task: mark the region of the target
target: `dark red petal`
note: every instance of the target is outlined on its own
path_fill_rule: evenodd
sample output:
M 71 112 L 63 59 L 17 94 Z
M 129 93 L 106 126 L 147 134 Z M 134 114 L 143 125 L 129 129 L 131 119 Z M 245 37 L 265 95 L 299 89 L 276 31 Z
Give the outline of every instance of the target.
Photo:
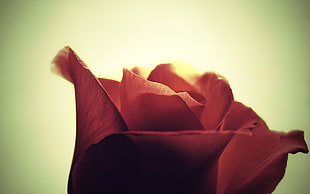
M 119 81 L 103 78 L 98 78 L 98 79 L 108 94 L 111 100 L 118 109 L 119 111 L 120 109 L 120 83 Z
M 271 193 L 282 178 L 284 174 L 287 161 L 287 157 L 288 153 L 302 152 L 307 153 L 308 151 L 307 146 L 304 140 L 302 131 L 293 131 L 287 134 L 268 130 L 260 121 L 258 126 L 252 130 L 252 136 L 235 135 L 226 147 L 221 156 L 220 159 L 218 174 L 217 193 Z
M 189 131 L 181 133 L 175 132 L 131 132 L 113 135 L 106 138 L 99 143 L 90 147 L 77 165 L 78 167 L 74 174 L 74 190 L 83 193 L 112 193 L 156 194 L 161 193 L 165 194 L 178 193 L 215 193 L 217 177 L 217 169 L 218 159 L 221 153 L 234 134 L 235 133 L 207 133 L 204 131 Z
M 239 102 L 233 101 L 229 112 L 226 117 L 225 117 L 221 126 L 221 130 L 250 130 L 254 128 L 258 123 L 258 120 L 260 120 L 256 114 L 251 108 L 247 107 L 241 103 Z
M 139 163 L 138 152 L 134 143 L 130 138 L 124 135 L 115 135 L 115 134 L 105 138 L 98 143 L 93 145 L 82 155 L 80 160 L 76 164 L 75 168 L 72 173 L 72 177 L 71 193 L 78 194 L 90 194 L 95 193 L 120 194 L 124 193 L 132 194 L 136 186 L 137 174 L 139 171 Z
M 120 86 L 121 90 L 120 94 L 121 106 L 121 113 L 127 125 L 130 130 L 156 130 L 167 131 L 180 130 L 199 129 L 203 129 L 199 119 L 196 115 L 203 106 L 186 93 L 182 93 L 178 94 L 166 86 L 158 83 L 148 81 L 141 77 L 125 69 L 122 81 Z
M 75 151 L 72 166 L 73 167 L 78 158 L 90 145 L 98 143 L 101 140 L 108 135 L 122 131 L 127 129 L 118 111 L 115 107 L 106 93 L 106 92 L 98 80 L 90 71 L 87 67 L 72 50 L 71 48 L 65 47 L 58 53 L 53 62 L 54 66 L 54 71 L 73 83 L 75 87 L 77 123 L 76 140 Z
M 219 126 L 226 115 L 227 114 L 233 100 L 233 95 L 230 87 L 226 79 L 214 73 L 206 73 L 197 79 L 196 86 L 204 97 L 206 98 L 207 102 L 205 103 L 205 107 L 200 119 L 204 126 L 205 130 L 216 130 Z

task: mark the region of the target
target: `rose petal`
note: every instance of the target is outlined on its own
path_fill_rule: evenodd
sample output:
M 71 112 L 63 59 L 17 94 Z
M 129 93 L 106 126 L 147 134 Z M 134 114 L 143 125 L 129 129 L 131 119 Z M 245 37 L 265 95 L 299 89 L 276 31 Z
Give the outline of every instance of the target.
M 149 82 L 150 81 L 161 83 L 169 87 L 176 92 L 186 92 L 197 101 L 201 103 L 205 103 L 206 99 L 200 94 L 198 93 L 197 89 L 193 86 L 185 79 L 177 74 L 174 69 L 172 65 L 173 64 L 160 64 L 153 70 L 151 72 L 148 78 Z
M 172 64 L 160 64 L 153 70 L 151 72 L 148 78 L 148 80 L 155 82 L 161 83 L 168 86 L 169 87 L 176 92 L 185 91 L 190 91 L 197 92 L 196 88 L 195 88 L 183 78 L 176 74 L 173 68 Z
M 53 62 L 54 71 L 73 83 L 75 87 L 77 123 L 76 140 L 75 151 L 72 165 L 72 169 L 77 160 L 84 151 L 92 144 L 98 143 L 101 140 L 108 135 L 122 131 L 127 130 L 127 128 L 120 115 L 108 96 L 100 83 L 95 76 L 91 73 L 87 67 L 72 50 L 70 47 L 65 47 L 58 53 Z
M 76 163 L 76 167 L 72 173 L 72 183 L 70 193 L 79 194 L 106 193 L 113 194 L 130 193 L 135 187 L 137 173 L 139 169 L 139 163 L 137 150 L 133 141 L 128 137 L 124 135 L 115 135 L 115 134 L 105 138 L 98 143 L 91 146 L 82 156 L 80 160 Z
M 257 124 L 259 119 L 255 112 L 250 108 L 246 106 L 239 102 L 233 101 L 229 112 L 223 121 L 223 122 L 221 126 L 221 130 L 250 130 L 254 128 Z
M 217 193 L 271 193 L 282 178 L 284 174 L 287 160 L 288 153 L 302 152 L 307 153 L 308 149 L 303 137 L 303 131 L 293 131 L 287 134 L 268 130 L 266 126 L 260 120 L 258 126 L 254 128 L 251 136 L 235 135 L 224 150 L 220 158 L 218 174 Z
M 233 95 L 229 85 L 226 79 L 214 73 L 205 73 L 196 80 L 196 86 L 204 97 L 206 98 L 207 102 L 205 103 L 205 107 L 200 118 L 203 125 L 206 130 L 217 130 L 220 125 L 223 119 L 227 114 L 233 100 Z
M 227 81 L 222 77 L 214 73 L 206 73 L 198 78 L 195 84 L 196 88 L 188 81 L 176 74 L 171 64 L 161 64 L 156 67 L 149 75 L 148 80 L 158 82 L 164 84 L 168 86 L 172 89 L 177 92 L 182 91 L 187 91 L 193 98 L 202 103 L 206 103 L 205 108 L 201 116 L 201 120 L 206 130 L 213 130 L 219 127 L 220 123 L 227 113 L 233 100 L 232 92 Z
M 90 147 L 79 163 L 74 175 L 74 190 L 83 193 L 114 193 L 155 194 L 162 193 L 166 194 L 175 193 L 215 193 L 217 165 L 220 154 L 234 134 L 232 133 L 206 133 L 205 131 L 195 132 L 190 131 L 181 133 L 175 132 L 131 132 L 123 134 L 112 135 L 106 138 L 99 143 Z
M 131 69 L 129 70 L 132 72 L 145 78 L 147 78 L 148 74 L 149 76 L 150 70 L 139 66 L 136 66 Z
M 103 78 L 98 78 L 98 79 L 106 91 L 108 93 L 109 97 L 114 104 L 118 109 L 120 112 L 120 83 L 119 81 Z
M 158 83 L 148 81 L 141 77 L 125 69 L 124 70 L 124 74 L 120 86 L 121 113 L 127 125 L 130 130 L 158 130 L 166 131 L 177 130 L 200 129 L 204 129 L 195 113 L 195 110 L 204 107 L 188 95 L 184 93 L 178 94 L 166 86 Z

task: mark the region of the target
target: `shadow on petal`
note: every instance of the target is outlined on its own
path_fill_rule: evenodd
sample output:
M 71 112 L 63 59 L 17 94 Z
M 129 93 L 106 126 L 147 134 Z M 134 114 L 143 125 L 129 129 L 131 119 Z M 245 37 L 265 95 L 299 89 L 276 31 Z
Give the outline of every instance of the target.
M 118 109 L 120 112 L 120 83 L 119 81 L 103 78 L 98 78 L 98 79 L 106 91 L 108 93 L 109 97 L 114 104 Z
M 74 173 L 74 190 L 78 193 L 106 193 L 113 194 L 119 193 L 152 194 L 191 193 L 195 194 L 210 193 L 215 193 L 217 177 L 216 171 L 219 157 L 223 150 L 234 134 L 235 133 L 208 133 L 196 131 L 174 132 L 145 132 L 129 131 L 129 132 L 109 136 L 97 144 L 90 147 L 85 153 L 77 165 L 76 171 Z

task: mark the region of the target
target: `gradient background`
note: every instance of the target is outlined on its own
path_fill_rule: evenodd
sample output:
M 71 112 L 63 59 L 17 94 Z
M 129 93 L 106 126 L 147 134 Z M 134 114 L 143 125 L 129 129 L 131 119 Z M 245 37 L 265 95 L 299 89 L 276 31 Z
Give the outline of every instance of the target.
M 75 112 L 74 91 L 72 85 L 50 72 L 49 64 L 59 49 L 69 44 L 96 73 L 111 78 L 121 79 L 122 67 L 130 67 L 139 65 L 151 68 L 159 63 L 176 61 L 192 64 L 198 71 L 214 70 L 224 75 L 230 82 L 236 99 L 252 107 L 263 117 L 271 129 L 285 131 L 296 129 L 304 129 L 306 141 L 310 142 L 310 10 L 310 1 L 246 1 L 213 3 L 205 0 L 173 1 L 162 0 L 150 1 L 68 1 L 10 1 L 0 2 L 0 42 L 1 54 L 0 101 L 1 105 L 0 112 L 0 193 L 47 194 L 66 193 L 66 185 L 73 152 L 75 133 Z M 308 193 L 310 189 L 309 179 L 310 167 L 309 155 L 299 154 L 289 156 L 286 174 L 274 193 Z

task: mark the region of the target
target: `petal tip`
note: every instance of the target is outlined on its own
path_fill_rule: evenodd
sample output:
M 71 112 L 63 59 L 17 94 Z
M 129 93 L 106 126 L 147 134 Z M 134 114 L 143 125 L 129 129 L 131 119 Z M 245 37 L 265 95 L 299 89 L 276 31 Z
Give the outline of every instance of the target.
M 298 152 L 306 153 L 310 152 L 309 151 L 308 147 L 304 139 L 304 131 L 298 130 L 294 130 L 289 132 L 283 136 L 282 135 L 282 140 L 284 137 L 284 141 L 289 145 L 293 145 L 293 147 L 290 151 L 290 153 L 294 154 Z
M 67 80 L 71 82 L 72 82 L 72 79 L 70 74 L 68 70 L 68 67 L 70 51 L 72 51 L 72 50 L 69 46 L 65 46 L 65 47 L 58 51 L 57 55 L 54 58 L 51 63 L 51 67 L 50 65 L 51 71 L 57 75 L 61 76 Z

